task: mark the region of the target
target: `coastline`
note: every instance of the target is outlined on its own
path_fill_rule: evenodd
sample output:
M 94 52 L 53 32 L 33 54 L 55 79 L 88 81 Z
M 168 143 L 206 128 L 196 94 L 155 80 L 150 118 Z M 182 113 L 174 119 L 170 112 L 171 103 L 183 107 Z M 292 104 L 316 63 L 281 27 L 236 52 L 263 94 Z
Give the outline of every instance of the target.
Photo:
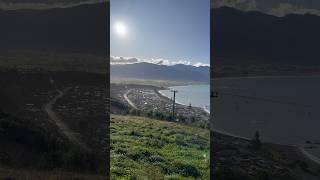
M 270 142 L 262 142 L 265 144 L 272 144 L 276 146 L 289 146 L 297 150 L 296 151 L 296 152 L 302 155 L 307 160 L 309 160 L 316 163 L 318 165 L 320 165 L 320 159 L 311 152 L 308 151 L 305 147 L 297 145 L 291 144 L 282 144 Z M 219 134 L 231 137 L 240 139 L 246 141 L 251 141 L 251 138 L 244 137 L 239 135 L 232 134 L 232 133 L 221 130 L 215 129 L 213 129 L 209 128 L 214 132 L 219 133 Z M 168 90 L 168 89 L 173 86 L 163 87 L 152 87 L 147 86 L 147 88 L 153 89 L 155 93 L 157 93 L 161 98 L 165 98 L 166 100 L 170 100 L 170 97 L 167 96 L 160 91 L 163 90 Z M 203 107 L 196 107 L 202 110 L 210 115 L 210 112 L 206 111 L 207 110 Z M 178 101 L 176 101 L 177 103 L 178 104 L 182 106 L 187 106 L 187 105 Z M 248 77 L 251 78 L 263 78 L 265 77 L 260 76 L 258 77 Z M 272 76 L 267 76 L 266 78 L 275 78 L 276 76 L 270 77 Z M 296 77 L 290 76 L 291 78 L 295 78 Z M 282 78 L 284 78 L 284 76 L 279 77 Z M 309 76 L 304 76 L 307 77 L 311 77 Z M 183 86 L 187 86 L 185 85 L 180 85 Z M 238 78 L 242 78 L 244 77 L 240 77 Z M 316 76 L 311 76 L 314 77 Z
M 157 94 L 164 98 L 169 99 L 170 99 L 170 98 L 160 91 L 163 90 L 170 90 L 171 87 L 178 87 L 176 86 L 171 86 L 169 87 L 168 87 L 164 89 L 158 89 L 156 90 Z M 200 108 L 208 114 L 210 115 L 210 109 L 208 109 L 205 107 L 193 106 L 199 108 Z M 176 100 L 176 102 L 175 100 L 176 104 L 178 104 L 184 106 L 188 106 L 188 105 L 183 103 Z M 180 85 L 182 86 L 178 86 L 181 87 L 186 87 L 191 85 Z M 207 84 L 199 84 L 202 85 L 207 85 Z M 208 84 L 208 86 L 209 85 L 211 84 Z
M 160 91 L 162 90 L 156 90 L 159 95 L 160 93 L 161 97 L 168 99 L 170 99 L 170 98 L 161 92 Z M 183 106 L 187 106 L 187 105 L 180 102 L 176 100 L 176 102 L 175 100 L 176 104 L 178 104 Z M 166 89 L 164 90 L 168 90 L 170 89 Z
M 296 146 L 303 155 L 312 161 L 319 165 L 320 165 L 320 154 L 318 154 L 316 155 L 308 151 L 306 146 L 313 146 L 311 145 L 303 144 L 305 145 L 298 145 Z M 318 148 L 320 147 L 318 144 Z M 317 145 L 312 145 L 315 146 Z
M 304 158 L 311 161 L 317 165 L 320 166 L 320 154 L 318 156 L 308 151 L 306 145 L 308 144 L 300 145 L 296 145 L 284 144 L 269 142 L 262 142 L 263 144 L 267 144 L 279 146 L 286 146 L 294 148 L 303 155 Z M 222 135 L 234 138 L 240 139 L 244 141 L 251 141 L 251 139 L 249 138 L 244 137 L 239 135 L 237 135 L 227 132 L 223 130 L 213 129 L 215 128 L 210 128 L 210 132 L 211 131 L 214 133 L 218 133 Z M 320 145 L 318 145 L 318 148 L 320 148 Z M 315 146 L 314 144 L 313 146 Z M 318 152 L 320 153 L 320 151 Z
M 271 142 L 263 142 L 261 143 L 277 145 L 282 146 L 289 146 L 295 148 L 307 159 L 315 163 L 320 166 L 320 152 L 319 150 L 319 154 L 315 155 L 315 154 L 308 151 L 306 145 L 307 144 L 301 145 L 287 144 L 283 144 Z M 227 132 L 223 130 L 213 129 L 215 128 L 210 128 L 211 131 L 215 133 L 215 132 L 220 134 L 223 135 L 228 136 L 234 138 L 236 138 L 247 141 L 251 141 L 251 139 L 243 136 L 237 135 Z M 318 145 L 318 148 L 320 148 L 320 145 Z M 315 146 L 317 145 L 312 145 Z
M 320 74 L 297 74 L 295 75 L 264 75 L 258 76 L 260 75 L 254 76 L 241 76 L 219 77 L 211 78 L 211 86 L 215 81 L 224 80 L 229 80 L 250 79 L 284 79 L 305 78 L 320 78 Z M 310 160 L 318 165 L 320 165 L 320 145 L 310 144 L 283 144 L 271 142 L 265 142 L 270 144 L 279 145 L 289 146 L 293 147 L 299 151 L 306 159 Z M 244 140 L 248 139 L 247 138 L 232 134 L 224 131 L 214 130 L 213 131 L 220 133 L 224 135 L 231 136 L 236 138 L 240 138 Z M 311 149 L 310 146 L 314 146 Z
M 243 136 L 237 135 L 227 132 L 223 130 L 213 129 L 215 128 L 210 128 L 210 131 L 218 133 L 223 135 L 228 136 L 235 138 L 241 139 L 244 140 L 249 141 L 252 140 Z

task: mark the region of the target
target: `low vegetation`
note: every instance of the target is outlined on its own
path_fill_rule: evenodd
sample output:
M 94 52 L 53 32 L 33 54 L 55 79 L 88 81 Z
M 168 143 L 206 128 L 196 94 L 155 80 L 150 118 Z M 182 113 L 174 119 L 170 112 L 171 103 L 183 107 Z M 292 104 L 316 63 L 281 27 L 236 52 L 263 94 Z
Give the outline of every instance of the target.
M 76 172 L 79 171 L 98 172 L 101 161 L 95 155 L 69 143 L 67 139 L 56 132 L 48 124 L 45 129 L 31 121 L 24 119 L 17 118 L 11 115 L 3 113 L 0 113 L 0 146 L 2 147 L 0 150 L 0 165 L 15 168 L 27 168 L 48 171 L 46 170 L 62 169 Z
M 126 179 L 148 179 L 152 178 L 165 179 L 209 179 L 209 131 L 205 129 L 196 128 L 176 123 L 161 121 L 144 117 L 130 116 L 125 116 L 111 115 L 111 179 L 117 179 L 121 178 Z
M 30 177 L 30 179 L 73 179 L 67 177 L 73 177 L 79 179 L 98 179 L 96 178 L 89 178 L 95 176 L 100 177 L 105 176 L 106 163 L 105 157 L 90 149 L 86 150 L 71 142 L 60 132 L 55 123 L 49 119 L 47 113 L 42 109 L 44 105 L 57 95 L 56 88 L 61 89 L 71 86 L 91 86 L 104 81 L 104 75 L 92 73 L 74 72 L 61 71 L 57 72 L 34 69 L 29 70 L 21 69 L 0 69 L 0 83 L 1 81 L 0 91 L 0 179 L 26 179 L 23 177 Z M 92 127 L 97 120 L 85 121 L 92 126 L 85 127 Z M 55 81 L 54 86 L 50 83 L 51 78 Z

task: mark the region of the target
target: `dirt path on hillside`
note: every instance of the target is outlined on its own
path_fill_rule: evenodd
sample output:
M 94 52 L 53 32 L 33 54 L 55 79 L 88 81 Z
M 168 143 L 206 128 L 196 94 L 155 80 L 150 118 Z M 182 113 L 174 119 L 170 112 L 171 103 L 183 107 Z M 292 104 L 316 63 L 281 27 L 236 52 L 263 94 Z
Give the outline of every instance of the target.
M 64 135 L 73 143 L 87 150 L 88 150 L 88 148 L 85 143 L 81 141 L 78 137 L 78 133 L 73 132 L 60 118 L 54 111 L 53 108 L 53 106 L 60 97 L 61 99 L 70 88 L 67 88 L 62 91 L 57 89 L 58 95 L 56 96 L 50 101 L 46 104 L 44 106 L 44 110 L 48 115 L 49 119 L 53 121 L 57 126 L 63 135 Z
M 125 100 L 129 103 L 130 106 L 137 110 L 138 110 L 138 109 L 132 101 L 128 98 L 128 94 L 129 94 L 131 90 L 128 90 L 123 96 Z

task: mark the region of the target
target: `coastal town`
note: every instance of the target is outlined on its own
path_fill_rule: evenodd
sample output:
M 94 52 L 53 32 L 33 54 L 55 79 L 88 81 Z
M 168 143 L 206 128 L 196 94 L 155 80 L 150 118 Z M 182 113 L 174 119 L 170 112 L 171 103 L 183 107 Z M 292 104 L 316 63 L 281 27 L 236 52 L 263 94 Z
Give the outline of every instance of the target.
M 166 89 L 166 87 L 161 87 L 145 85 L 133 85 L 115 84 L 111 84 L 111 97 L 115 97 L 115 99 L 121 102 L 134 109 L 144 112 L 152 111 L 156 112 L 160 112 L 172 115 L 173 105 L 173 98 L 169 98 L 161 94 L 159 91 L 160 90 Z M 209 113 L 204 110 L 203 108 L 197 107 L 192 106 L 192 104 L 188 105 L 183 105 L 175 102 L 175 111 L 176 121 L 181 121 L 183 117 L 187 118 L 186 122 L 187 121 L 196 121 L 209 122 Z

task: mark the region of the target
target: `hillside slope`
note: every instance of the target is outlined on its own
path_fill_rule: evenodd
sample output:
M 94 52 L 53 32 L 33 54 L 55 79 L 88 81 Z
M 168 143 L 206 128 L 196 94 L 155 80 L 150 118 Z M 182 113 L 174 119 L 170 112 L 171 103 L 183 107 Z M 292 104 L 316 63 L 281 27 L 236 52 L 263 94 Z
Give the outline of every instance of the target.
M 209 131 L 203 129 L 195 128 L 175 123 L 157 120 L 141 117 L 111 115 L 111 179 L 124 178 L 148 179 L 152 178 L 161 179 L 165 178 L 182 179 L 208 179 L 209 175 Z

